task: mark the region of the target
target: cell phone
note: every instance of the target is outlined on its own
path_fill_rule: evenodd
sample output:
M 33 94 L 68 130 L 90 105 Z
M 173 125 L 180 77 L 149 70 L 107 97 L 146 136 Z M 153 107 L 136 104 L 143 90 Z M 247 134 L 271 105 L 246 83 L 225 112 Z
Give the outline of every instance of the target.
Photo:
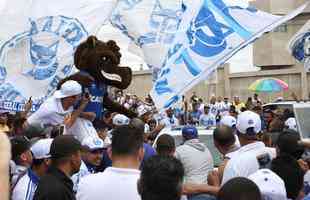
M 65 126 L 63 125 L 62 124 L 59 128 L 59 135 L 63 135 L 64 134 Z
M 87 92 L 84 94 L 86 98 L 89 98 L 90 96 L 91 95 Z

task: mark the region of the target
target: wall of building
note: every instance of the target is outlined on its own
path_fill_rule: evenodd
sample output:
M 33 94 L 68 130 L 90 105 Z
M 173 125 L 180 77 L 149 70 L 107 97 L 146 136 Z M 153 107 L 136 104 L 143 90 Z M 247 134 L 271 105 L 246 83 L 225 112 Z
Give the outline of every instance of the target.
M 217 82 L 206 83 L 205 81 L 202 82 L 189 91 L 185 96 L 189 98 L 194 91 L 201 97 L 205 100 L 209 100 L 212 95 L 232 98 L 234 96 L 239 96 L 245 101 L 248 97 L 253 95 L 254 92 L 248 90 L 249 85 L 258 79 L 270 77 L 278 78 L 286 82 L 289 86 L 289 90 L 284 92 L 267 94 L 260 93 L 261 98 L 266 102 L 276 99 L 278 97 L 283 97 L 290 101 L 292 92 L 296 93 L 299 98 L 305 99 L 309 99 L 309 93 L 308 88 L 310 84 L 310 74 L 306 73 L 301 65 L 297 65 L 297 67 L 288 69 L 274 70 L 269 70 L 254 72 L 234 73 L 230 73 L 228 65 L 226 65 L 225 68 L 218 69 L 217 74 Z M 140 71 L 134 73 L 132 84 L 130 86 L 126 91 L 126 92 L 134 94 L 142 98 L 146 96 L 149 92 L 152 86 L 151 75 L 151 71 Z

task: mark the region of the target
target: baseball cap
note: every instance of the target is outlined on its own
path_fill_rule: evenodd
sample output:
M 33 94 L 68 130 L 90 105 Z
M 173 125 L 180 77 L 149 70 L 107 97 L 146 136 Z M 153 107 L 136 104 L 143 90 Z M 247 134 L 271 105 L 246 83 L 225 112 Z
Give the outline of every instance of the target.
M 221 125 L 225 125 L 231 127 L 231 128 L 235 126 L 236 126 L 237 121 L 235 117 L 228 115 L 227 116 L 223 116 L 223 117 L 220 122 Z
M 61 158 L 65 157 L 70 156 L 78 151 L 82 149 L 81 143 L 71 135 L 59 135 L 61 136 L 57 136 L 53 141 L 50 148 L 50 154 L 52 158 Z
M 33 155 L 34 159 L 39 159 L 50 158 L 50 148 L 53 141 L 53 139 L 40 139 L 32 145 L 30 149 Z
M 285 126 L 289 128 L 288 129 L 294 130 L 295 131 L 299 131 L 297 130 L 297 126 L 296 119 L 294 118 L 288 118 L 285 122 Z
M 24 134 L 28 139 L 30 139 L 38 137 L 45 137 L 51 132 L 52 128 L 52 127 L 47 128 L 43 128 L 40 124 L 32 124 L 30 125 L 25 129 Z
M 242 134 L 247 134 L 247 130 L 250 128 L 254 128 L 254 133 L 256 134 L 260 132 L 261 130 L 261 120 L 259 115 L 251 111 L 244 111 L 238 115 L 236 127 L 238 131 Z
M 197 127 L 191 126 L 185 126 L 184 128 L 183 126 L 182 132 L 182 136 L 185 137 L 194 138 L 198 138 L 198 132 L 196 128 Z
M 128 125 L 130 121 L 130 119 L 124 115 L 122 114 L 117 114 L 113 117 L 112 121 L 113 125 L 120 126 L 124 125 Z
M 97 137 L 92 137 L 88 136 L 90 137 L 85 137 L 82 142 L 82 146 L 87 148 L 90 151 L 99 150 L 104 148 L 104 144 L 103 140 Z
M 76 81 L 70 80 L 62 84 L 60 90 L 55 91 L 54 96 L 54 97 L 60 99 L 58 98 L 62 98 L 78 95 L 82 93 L 82 88 L 80 84 Z
M 31 143 L 27 138 L 22 136 L 18 136 L 10 140 L 11 144 L 11 147 L 12 159 L 14 159 L 21 155 L 23 153 L 30 149 L 31 145 Z
M 261 169 L 249 176 L 248 178 L 254 182 L 258 186 L 263 197 L 263 199 L 274 200 L 283 200 L 287 199 L 287 195 L 284 181 L 276 174 L 270 170 L 268 169 Z

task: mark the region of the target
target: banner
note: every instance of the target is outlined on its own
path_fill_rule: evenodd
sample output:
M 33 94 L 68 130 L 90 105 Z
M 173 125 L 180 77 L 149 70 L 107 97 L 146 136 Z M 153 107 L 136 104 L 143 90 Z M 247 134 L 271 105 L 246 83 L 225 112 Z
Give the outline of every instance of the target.
M 168 51 L 173 41 L 175 34 L 179 27 L 184 9 L 182 6 L 182 0 L 120 0 L 115 9 L 111 18 L 111 22 L 113 26 L 119 29 L 133 41 L 136 46 L 140 47 L 143 53 L 143 59 L 153 71 L 154 79 L 156 79 L 156 75 L 160 68 L 161 68 Z M 128 51 L 131 51 L 130 46 Z
M 309 21 L 294 35 L 289 43 L 288 48 L 289 51 L 296 60 L 304 64 L 306 71 L 310 72 L 310 21 Z
M 78 45 L 86 39 L 91 34 L 95 34 L 104 23 L 109 19 L 116 4 L 117 0 L 55 0 L 51 1 L 33 0 L 9 0 L 0 14 L 0 45 L 0 108 L 10 110 L 19 111 L 23 109 L 23 105 L 31 96 L 34 103 L 33 110 L 35 110 L 54 90 L 60 80 L 71 74 L 75 71 L 73 64 L 73 54 Z
M 245 47 L 261 36 L 294 17 L 303 11 L 306 6 L 305 4 L 290 14 L 284 17 L 272 15 L 258 10 L 252 7 L 244 7 L 231 3 L 233 1 L 217 0 L 197 0 L 183 5 L 184 13 L 172 46 L 168 52 L 166 59 L 160 71 L 159 76 L 152 88 L 151 95 L 158 109 L 166 109 L 179 100 L 182 95 L 201 81 L 206 80 L 215 69 L 224 63 L 241 49 Z

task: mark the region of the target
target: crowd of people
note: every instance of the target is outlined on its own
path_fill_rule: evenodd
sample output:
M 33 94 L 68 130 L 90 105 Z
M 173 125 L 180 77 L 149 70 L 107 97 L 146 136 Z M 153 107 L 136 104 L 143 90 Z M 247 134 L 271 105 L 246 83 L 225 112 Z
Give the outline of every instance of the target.
M 11 149 L 9 198 L 13 200 L 97 200 L 101 199 L 118 200 L 122 199 L 135 200 L 178 200 L 182 199 L 199 200 L 310 200 L 310 158 L 308 152 L 309 144 L 301 140 L 298 132 L 296 120 L 292 111 L 279 109 L 273 110 L 264 109 L 257 93 L 244 104 L 237 95 L 232 99 L 212 96 L 209 102 L 205 102 L 194 93 L 189 98 L 183 97 L 178 104 L 162 113 L 158 113 L 150 96 L 142 100 L 135 95 L 125 94 L 121 91 L 116 91 L 112 99 L 127 109 L 137 114 L 137 118 L 130 118 L 123 114 L 100 109 L 100 114 L 89 109 L 92 96 L 83 94 L 81 86 L 76 81 L 67 81 L 34 113 L 29 112 L 32 105 L 31 98 L 25 106 L 25 111 L 16 113 L 3 110 L 0 115 L 0 130 L 10 138 Z M 213 144 L 222 155 L 222 162 L 216 167 L 209 147 L 200 140 L 198 126 L 213 130 Z M 177 146 L 174 137 L 169 134 L 168 128 L 181 127 L 183 144 Z

